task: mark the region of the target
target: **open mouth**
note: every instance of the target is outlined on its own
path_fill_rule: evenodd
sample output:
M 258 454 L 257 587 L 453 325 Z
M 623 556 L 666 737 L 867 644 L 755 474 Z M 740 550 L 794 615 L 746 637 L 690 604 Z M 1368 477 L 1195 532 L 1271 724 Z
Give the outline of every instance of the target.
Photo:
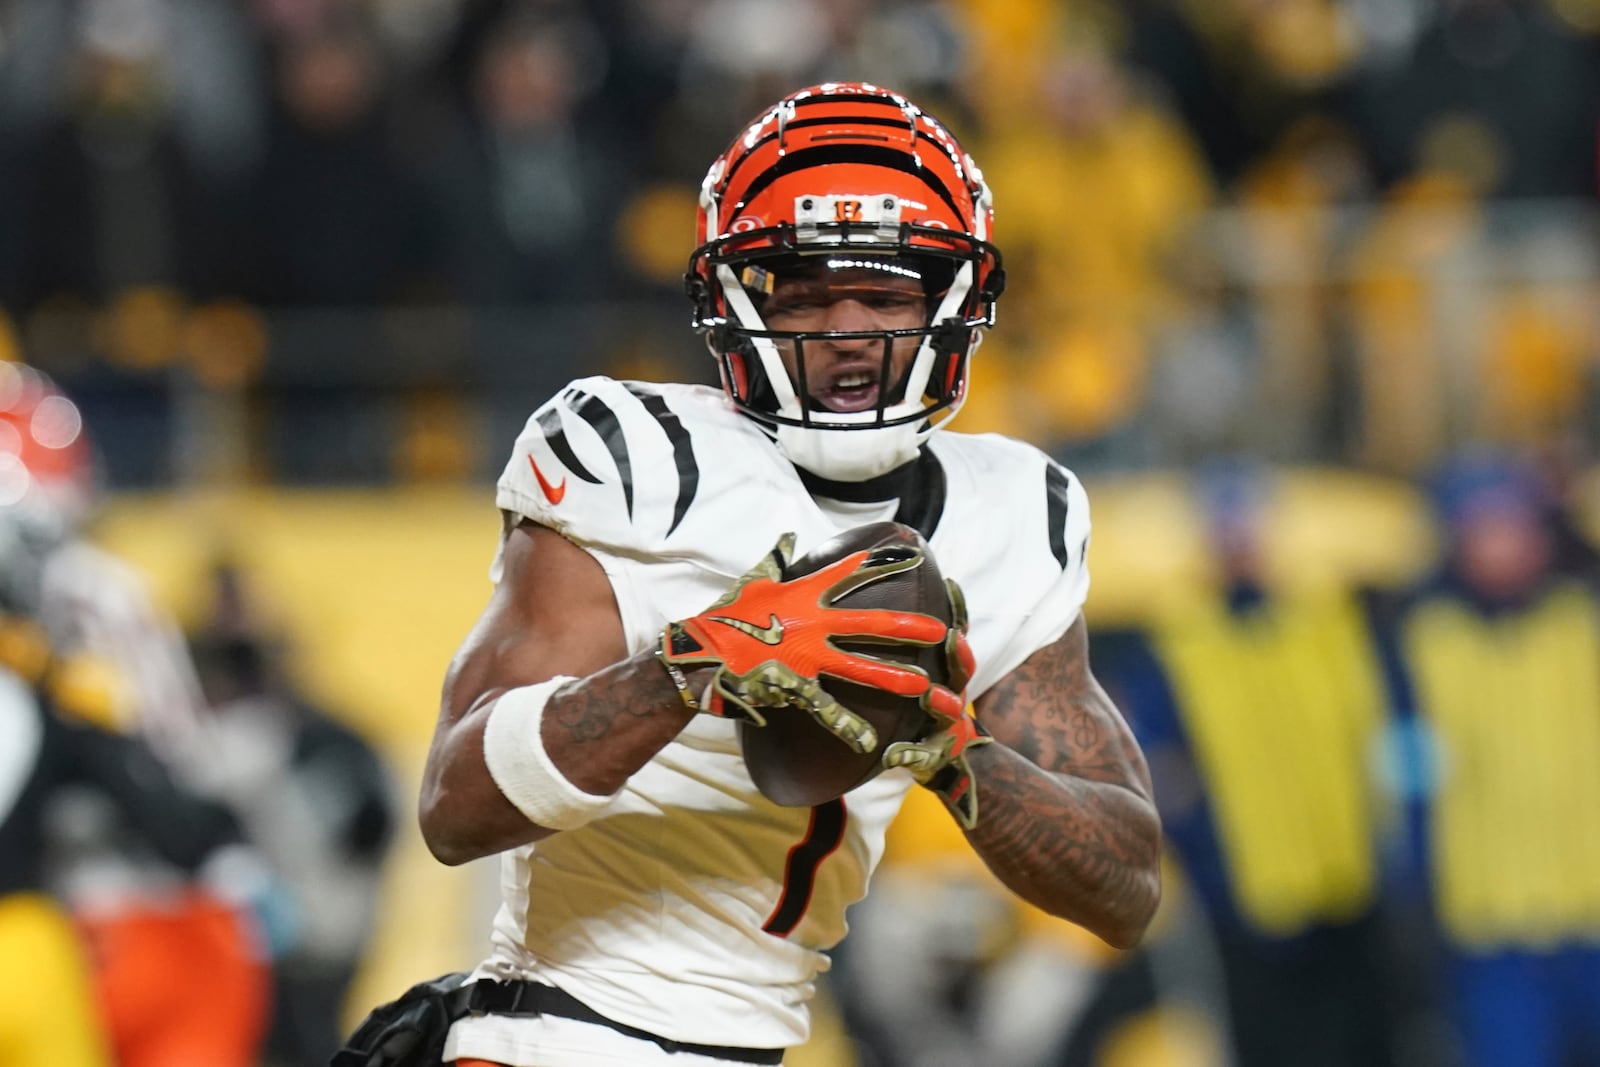
M 844 413 L 872 410 L 878 405 L 880 392 L 879 374 L 875 369 L 835 369 L 814 393 L 814 398 L 829 411 Z

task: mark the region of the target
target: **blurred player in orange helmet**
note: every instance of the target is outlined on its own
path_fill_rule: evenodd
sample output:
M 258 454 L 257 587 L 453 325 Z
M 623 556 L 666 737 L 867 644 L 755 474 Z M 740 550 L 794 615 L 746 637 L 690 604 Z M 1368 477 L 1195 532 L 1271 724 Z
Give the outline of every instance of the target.
M 1157 904 L 1159 829 L 1144 763 L 1127 727 L 1088 671 L 1085 624 L 1088 501 L 1073 474 L 1018 440 L 942 430 L 965 398 L 969 362 L 1004 286 L 988 189 L 975 163 L 943 124 L 900 94 L 865 83 L 824 83 L 791 94 L 755 118 L 712 165 L 700 190 L 699 237 L 686 282 L 723 388 L 582 378 L 536 409 L 514 446 L 496 493 L 504 524 L 490 602 L 451 667 L 420 798 L 421 831 L 434 854 L 450 864 L 501 854 L 503 902 L 469 995 L 476 1010 L 453 1024 L 442 1053 L 448 1060 L 512 1065 L 775 1063 L 808 1037 L 813 988 L 883 852 L 885 829 L 911 788 L 931 789 L 1007 889 L 1121 947 L 1139 940 Z M 890 518 L 920 530 L 952 580 L 950 623 L 918 611 L 838 611 L 829 594 L 876 579 L 892 562 L 859 552 L 810 577 L 794 573 L 791 560 L 846 530 Z M 736 719 L 758 728 L 777 715 L 809 716 L 856 754 L 877 754 L 882 773 L 841 797 L 810 807 L 781 807 L 758 792 L 741 757 Z M 834 678 L 917 700 L 928 714 L 917 737 L 888 744 L 826 690 Z M 940 680 L 834 644 L 841 637 L 945 649 L 950 669 Z
M 26 365 L 8 362 L 0 364 L 0 476 L 3 493 L 0 502 L 45 528 L 43 532 L 62 539 L 86 516 L 95 491 L 94 460 L 77 406 L 62 394 L 45 375 Z
M 138 906 L 73 921 L 52 890 L 61 834 L 72 832 L 73 813 L 90 803 L 117 816 L 125 847 L 137 846 L 187 878 L 238 836 L 231 815 L 174 783 L 166 769 L 137 735 L 114 732 L 85 719 L 84 689 L 74 678 L 74 661 L 53 656 L 7 595 L 0 620 L 5 635 L 0 655 L 0 1062 L 88 1067 L 111 1063 L 165 1065 L 213 1062 L 219 1045 L 214 1033 L 229 1024 L 230 972 L 212 951 L 192 947 L 195 937 L 232 938 L 237 922 L 225 906 L 179 897 L 177 906 L 154 907 L 146 895 Z M 205 997 L 196 997 L 195 978 L 173 968 L 207 964 Z M 6 567 L 15 562 L 16 541 L 9 538 L 0 553 Z
M 95 983 L 117 1061 L 125 1067 L 176 1067 L 181 1064 L 252 1067 L 267 1017 L 269 965 L 260 929 L 246 902 L 269 883 L 259 862 L 233 830 L 208 829 L 185 862 L 174 863 L 171 851 L 152 848 L 145 835 L 129 832 L 126 806 L 108 802 L 100 792 L 66 790 L 52 812 L 55 888 L 68 902 L 92 953 Z M 177 624 L 153 603 L 139 574 L 81 536 L 98 488 L 93 455 L 78 408 L 47 376 L 25 365 L 0 362 L 0 521 L 23 548 L 7 581 L 42 630 L 57 668 L 49 679 L 52 701 L 68 713 L 142 739 L 193 804 L 206 804 L 186 783 L 185 765 L 203 757 L 202 703 L 193 665 Z

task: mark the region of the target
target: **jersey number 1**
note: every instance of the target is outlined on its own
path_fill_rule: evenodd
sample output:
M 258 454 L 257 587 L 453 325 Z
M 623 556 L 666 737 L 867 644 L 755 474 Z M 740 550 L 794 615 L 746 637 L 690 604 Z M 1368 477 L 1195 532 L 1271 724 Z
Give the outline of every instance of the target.
M 846 821 L 845 804 L 841 797 L 812 808 L 809 826 L 803 839 L 790 849 L 786 861 L 782 892 L 775 908 L 763 926 L 765 932 L 781 937 L 788 937 L 803 916 L 812 898 L 817 872 L 822 862 L 837 849 L 843 840 Z

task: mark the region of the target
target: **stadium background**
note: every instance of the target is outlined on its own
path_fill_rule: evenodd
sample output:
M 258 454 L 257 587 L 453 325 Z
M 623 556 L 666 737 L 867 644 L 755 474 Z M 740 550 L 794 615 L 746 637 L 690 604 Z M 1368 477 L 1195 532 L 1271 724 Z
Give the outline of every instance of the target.
M 470 963 L 480 948 L 492 891 L 482 869 L 444 870 L 428 860 L 408 816 L 444 664 L 484 600 L 497 526 L 489 485 L 521 420 L 553 388 L 582 373 L 710 381 L 711 368 L 688 334 L 679 283 L 702 166 L 759 104 L 793 87 L 832 76 L 900 87 L 949 122 L 987 170 L 1012 281 L 958 428 L 1004 431 L 1038 443 L 1082 474 L 1096 509 L 1090 623 L 1123 625 L 1207 573 L 1206 552 L 1185 489 L 1187 474 L 1219 456 L 1254 456 L 1289 472 L 1271 519 L 1276 570 L 1291 582 L 1401 583 L 1425 570 L 1435 550 L 1419 479 L 1459 446 L 1488 441 L 1561 458 L 1591 513 L 1597 344 L 1596 133 L 1600 126 L 1600 4 L 1592 0 L 903 0 L 479 0 L 6 0 L 0 4 L 0 353 L 44 368 L 79 402 L 105 465 L 100 540 L 143 568 L 182 621 L 200 623 L 212 564 L 231 559 L 250 576 L 306 690 L 373 739 L 395 768 L 405 826 L 385 883 L 376 942 L 351 1001 L 354 1012 L 419 977 Z

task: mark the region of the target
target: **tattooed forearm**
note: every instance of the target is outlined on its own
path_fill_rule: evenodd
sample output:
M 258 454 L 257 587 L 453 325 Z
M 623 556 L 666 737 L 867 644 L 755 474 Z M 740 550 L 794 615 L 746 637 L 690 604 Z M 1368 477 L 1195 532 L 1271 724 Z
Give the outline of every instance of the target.
M 691 715 L 653 656 L 631 656 L 552 693 L 541 724 L 541 737 L 552 761 L 575 786 L 598 796 L 612 793 L 680 731 Z M 445 863 L 461 863 L 548 836 L 551 830 L 531 824 L 505 797 L 483 766 L 484 725 L 502 689 L 493 689 L 463 713 L 457 726 L 436 740 L 419 798 L 419 815 L 430 850 Z
M 1090 673 L 1081 620 L 1061 641 L 1038 652 L 979 701 L 979 718 L 1000 743 L 979 750 L 973 758 L 981 818 L 968 838 L 1000 880 L 1037 906 L 1090 928 L 1114 945 L 1132 944 L 1148 923 L 1159 897 L 1159 829 L 1144 761 L 1125 723 Z
M 553 762 L 579 787 L 597 794 L 613 792 L 681 730 L 691 716 L 668 677 L 650 653 L 641 653 L 559 689 L 549 702 L 543 725 L 543 740 Z
M 1148 802 L 1129 790 L 1080 780 L 1050 781 L 1037 767 L 1015 753 L 994 745 L 980 752 L 986 758 L 977 770 L 980 822 L 969 838 L 987 865 L 1007 885 L 1039 908 L 1084 925 L 1118 947 L 1133 943 L 1149 921 L 1158 897 L 1153 813 Z

